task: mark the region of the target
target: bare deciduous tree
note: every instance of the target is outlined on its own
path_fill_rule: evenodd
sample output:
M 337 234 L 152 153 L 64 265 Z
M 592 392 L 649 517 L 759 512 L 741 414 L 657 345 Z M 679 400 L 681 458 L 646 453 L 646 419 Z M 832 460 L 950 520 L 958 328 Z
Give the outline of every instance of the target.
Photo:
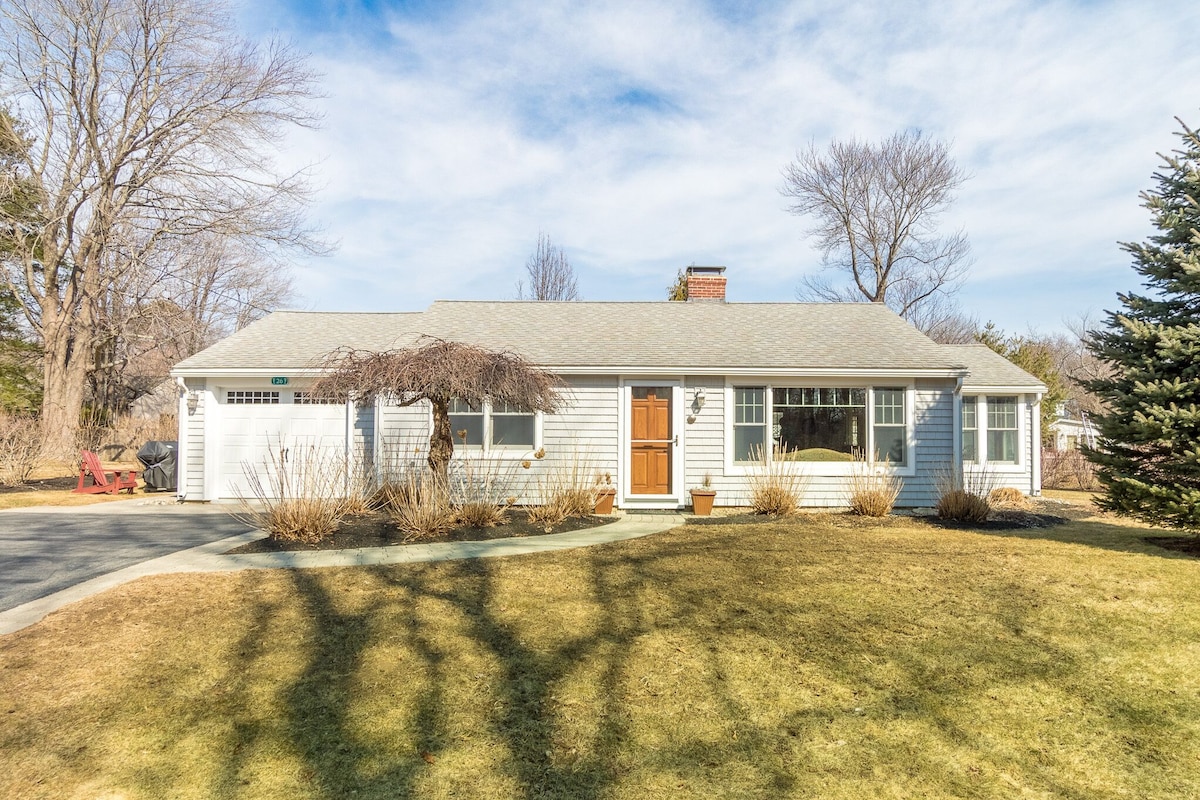
M 316 247 L 300 215 L 307 191 L 301 175 L 279 175 L 268 155 L 287 125 L 314 122 L 304 104 L 312 95 L 313 77 L 301 57 L 277 42 L 261 48 L 237 37 L 227 8 L 209 0 L 8 0 L 0 10 L 1 65 L 3 85 L 23 145 L 19 168 L 21 180 L 36 189 L 36 213 L 0 219 L 0 236 L 5 237 L 5 275 L 44 346 L 42 414 L 59 452 L 72 446 L 102 314 L 122 276 L 193 233 L 221 237 L 268 249 Z
M 236 239 L 201 234 L 184 237 L 157 253 L 156 263 L 130 264 L 115 280 L 97 317 L 96 337 L 89 377 L 91 405 L 106 417 L 124 410 L 130 401 L 160 384 L 174 364 L 287 303 L 291 297 L 291 278 L 286 264 L 271 259 L 257 250 L 247 252 Z
M 461 400 L 476 408 L 482 408 L 485 400 L 504 403 L 526 412 L 540 411 L 551 413 L 560 407 L 562 399 L 555 390 L 560 384 L 556 375 L 532 365 L 517 354 L 507 351 L 496 351 L 451 341 L 432 339 L 415 347 L 382 352 L 338 349 L 317 365 L 325 374 L 314 383 L 310 390 L 314 395 L 360 401 L 384 396 L 404 406 L 427 400 L 432 406 L 433 420 L 428 461 L 430 468 L 443 480 L 447 478 L 453 447 L 449 407 L 452 399 Z
M 528 285 L 523 281 L 517 282 L 517 298 L 523 300 L 556 301 L 575 301 L 580 300 L 575 273 L 562 248 L 553 244 L 548 235 L 539 233 L 536 249 L 526 263 Z
M 784 168 L 782 194 L 793 199 L 788 211 L 815 220 L 813 235 L 827 271 L 840 274 L 804 277 L 797 294 L 803 299 L 849 302 L 882 302 L 910 321 L 922 319 L 921 308 L 933 304 L 942 305 L 959 289 L 969 264 L 969 244 L 962 230 L 947 236 L 938 235 L 935 224 L 966 177 L 951 157 L 948 145 L 912 131 L 897 134 L 877 144 L 854 139 L 833 141 L 825 151 L 812 145 Z

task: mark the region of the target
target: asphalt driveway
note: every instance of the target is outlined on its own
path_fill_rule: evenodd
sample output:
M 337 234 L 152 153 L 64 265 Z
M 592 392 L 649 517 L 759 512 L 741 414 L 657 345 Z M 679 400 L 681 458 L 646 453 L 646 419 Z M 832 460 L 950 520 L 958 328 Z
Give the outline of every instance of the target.
M 248 526 L 232 518 L 223 507 L 188 505 L 147 505 L 132 500 L 93 506 L 0 512 L 0 611 L 7 610 L 98 576 L 157 557 L 229 537 L 249 530 Z

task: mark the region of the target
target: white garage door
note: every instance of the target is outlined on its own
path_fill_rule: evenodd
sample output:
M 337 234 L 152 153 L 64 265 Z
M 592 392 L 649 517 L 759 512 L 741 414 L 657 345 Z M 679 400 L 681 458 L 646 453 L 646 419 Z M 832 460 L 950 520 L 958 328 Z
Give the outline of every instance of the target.
M 288 391 L 245 390 L 226 390 L 221 392 L 221 419 L 220 494 L 222 498 L 253 497 L 254 493 L 247 479 L 247 470 L 256 473 L 264 489 L 273 495 L 277 477 L 272 464 L 287 463 L 289 477 L 299 476 L 304 466 L 310 468 L 318 462 L 326 469 L 340 468 L 345 460 L 346 408 L 340 404 L 308 404 L 303 402 L 303 393 Z

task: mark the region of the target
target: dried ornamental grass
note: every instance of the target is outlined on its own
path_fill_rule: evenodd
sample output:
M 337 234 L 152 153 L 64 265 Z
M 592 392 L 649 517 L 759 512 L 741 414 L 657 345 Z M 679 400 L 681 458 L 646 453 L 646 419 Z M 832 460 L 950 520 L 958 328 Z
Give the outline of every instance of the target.
M 1017 489 L 1012 487 L 1001 487 L 991 491 L 988 496 L 989 502 L 994 505 L 1024 505 L 1026 498 L 1024 493 Z
M 267 531 L 271 537 L 291 541 L 316 542 L 333 533 L 342 517 L 345 470 L 344 459 L 329 454 L 314 446 L 286 447 L 278 446 L 271 449 L 260 469 L 249 463 L 242 464 L 249 493 L 238 492 L 239 510 L 235 515 L 254 527 Z
M 943 493 L 939 496 L 936 506 L 936 512 L 938 517 L 945 520 L 976 523 L 983 523 L 987 521 L 991 512 L 991 505 L 987 498 L 962 489 L 954 489 Z
M 396 525 L 405 535 L 406 542 L 439 536 L 453 529 L 457 520 L 456 513 L 450 502 L 447 489 L 429 469 L 409 471 L 404 477 L 395 496 L 398 501 L 391 515 Z
M 809 477 L 797 471 L 789 462 L 788 453 L 776 445 L 769 463 L 764 458 L 765 454 L 760 448 L 757 453 L 759 463 L 750 470 L 748 481 L 750 488 L 750 504 L 755 514 L 774 516 L 790 516 L 798 511 Z
M 861 516 L 876 517 L 884 517 L 891 513 L 902 487 L 902 483 L 898 475 L 890 471 L 888 461 L 881 464 L 873 466 L 865 462 L 859 462 L 850 479 L 850 500 L 849 505 L 852 512 Z

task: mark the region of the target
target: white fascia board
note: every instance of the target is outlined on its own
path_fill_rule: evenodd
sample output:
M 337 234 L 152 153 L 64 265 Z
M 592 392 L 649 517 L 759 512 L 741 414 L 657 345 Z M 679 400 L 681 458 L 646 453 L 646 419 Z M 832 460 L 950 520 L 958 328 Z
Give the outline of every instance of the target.
M 201 368 L 174 369 L 169 372 L 170 376 L 177 377 L 230 378 L 265 377 L 281 376 L 306 378 L 322 375 L 325 371 L 312 368 L 295 368 L 277 367 L 270 368 L 217 369 Z
M 832 368 L 696 367 L 679 366 L 629 367 L 597 366 L 574 366 L 543 366 L 549 371 L 563 375 L 661 376 L 666 375 L 710 376 L 815 377 L 912 378 L 962 378 L 968 373 L 966 369 L 854 369 Z M 301 368 L 274 367 L 270 368 L 234 368 L 212 369 L 196 368 L 176 369 L 168 373 L 173 377 L 199 377 L 212 378 L 235 377 L 269 377 L 283 374 L 289 377 L 314 377 L 324 374 L 323 370 L 309 367 Z M 1033 387 L 1024 387 L 1013 391 L 1030 392 Z
M 968 394 L 996 394 L 1000 393 L 1011 394 L 1035 394 L 1039 396 L 1045 394 L 1047 390 L 1045 386 L 1040 384 L 1036 385 L 981 386 L 968 384 L 964 384 L 962 392 Z
M 550 371 L 565 375 L 599 375 L 646 376 L 677 375 L 698 376 L 825 377 L 904 378 L 955 378 L 967 375 L 966 369 L 866 369 L 820 368 L 708 367 L 677 366 L 643 367 L 582 366 L 544 367 Z

